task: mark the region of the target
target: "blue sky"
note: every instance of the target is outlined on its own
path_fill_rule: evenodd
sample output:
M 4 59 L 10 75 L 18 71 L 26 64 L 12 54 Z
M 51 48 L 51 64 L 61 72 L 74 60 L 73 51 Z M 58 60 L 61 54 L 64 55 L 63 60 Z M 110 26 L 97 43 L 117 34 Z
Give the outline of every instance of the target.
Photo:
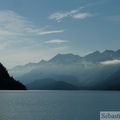
M 92 52 L 98 50 L 102 52 L 107 49 L 115 50 L 120 49 L 120 0 L 75 0 L 77 1 L 70 0 L 64 1 L 66 0 L 0 0 L 0 56 L 0 61 L 8 68 L 18 65 L 23 64 L 30 62 L 38 62 L 43 59 L 48 60 L 52 57 L 59 53 L 70 53 L 77 54 L 83 56 Z

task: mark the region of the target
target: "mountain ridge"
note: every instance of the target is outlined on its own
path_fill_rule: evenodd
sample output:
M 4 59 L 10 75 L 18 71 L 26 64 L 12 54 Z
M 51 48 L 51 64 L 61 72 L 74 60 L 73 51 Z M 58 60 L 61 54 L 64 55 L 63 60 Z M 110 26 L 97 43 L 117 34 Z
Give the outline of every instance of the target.
M 63 60 L 66 62 L 69 62 L 64 60 L 66 59 L 68 59 L 72 60 L 68 63 L 71 63 L 73 59 L 74 62 L 89 61 L 93 61 L 93 62 L 95 61 L 91 58 L 96 56 L 101 58 L 100 61 L 97 57 L 98 62 L 97 60 L 97 63 L 100 62 L 107 60 L 110 60 L 110 58 L 106 59 L 108 58 L 104 58 L 102 57 L 110 56 L 111 58 L 111 60 L 117 59 L 119 58 L 120 60 L 120 49 L 116 50 L 117 51 L 111 50 L 107 50 L 107 49 L 103 52 L 96 51 L 82 57 L 79 55 L 75 55 L 71 53 L 66 54 L 62 54 L 60 53 L 56 55 L 47 61 L 45 60 L 41 60 L 41 61 L 36 63 L 32 63 L 30 62 L 24 65 L 18 65 L 12 68 L 13 70 L 13 68 L 27 66 L 25 67 L 30 66 L 35 66 L 35 65 L 37 66 L 43 64 L 49 63 L 49 64 L 56 61 L 56 63 L 59 63 L 58 60 L 60 61 Z
M 15 78 L 19 80 L 26 85 L 32 82 L 37 79 L 42 80 L 40 79 L 51 78 L 60 81 L 64 80 L 64 82 L 66 82 L 76 86 L 77 85 L 80 87 L 84 87 L 88 86 L 91 87 L 91 86 L 100 82 L 102 82 L 106 79 L 111 75 L 115 73 L 118 69 L 120 69 L 120 60 L 120 50 L 115 51 L 111 50 L 105 50 L 105 51 L 101 53 L 98 51 L 96 51 L 87 55 L 83 57 L 79 56 L 80 55 L 68 54 L 59 54 L 50 59 L 51 60 L 45 61 L 43 60 L 37 63 L 29 63 L 20 67 L 18 65 L 18 68 L 12 71 L 10 74 L 16 77 Z M 19 74 L 19 76 L 16 76 L 14 75 Z M 116 59 L 117 59 L 117 61 L 113 61 Z
M 103 90 L 120 90 L 120 69 L 118 70 L 106 79 L 102 82 L 100 82 L 90 88 L 92 89 L 92 87 L 95 91 L 96 89 Z

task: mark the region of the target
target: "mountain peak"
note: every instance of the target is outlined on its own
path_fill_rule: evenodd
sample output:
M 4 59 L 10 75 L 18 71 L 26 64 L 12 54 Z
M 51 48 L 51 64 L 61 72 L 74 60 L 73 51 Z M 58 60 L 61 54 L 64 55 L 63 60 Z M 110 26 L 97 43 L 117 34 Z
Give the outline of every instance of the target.
M 115 53 L 115 51 L 113 50 L 108 50 L 106 49 L 103 53 L 103 54 L 106 53 Z
M 49 60 L 49 63 L 60 63 L 61 64 L 66 63 L 70 64 L 68 63 L 73 63 L 80 60 L 82 58 L 78 55 L 75 55 L 70 53 L 68 54 L 57 54 L 56 56 Z
M 79 55 L 75 55 L 71 53 L 66 54 L 62 54 L 60 53 L 58 54 L 53 58 L 58 57 L 65 57 L 63 56 L 71 57 L 76 56 L 81 57 Z
M 86 58 L 90 58 L 90 59 L 94 57 L 100 56 L 101 53 L 99 51 L 95 51 L 95 52 L 89 54 L 84 57 L 86 60 Z
M 91 53 L 85 56 L 91 56 L 92 55 L 93 56 L 102 54 L 98 51 L 94 51 L 96 52 Z
M 120 49 L 119 48 L 116 52 L 116 53 L 120 53 Z
M 101 53 L 98 51 L 96 51 L 92 53 L 96 54 L 94 53 L 99 54 Z
M 37 64 L 46 64 L 48 62 L 46 60 L 42 60 Z

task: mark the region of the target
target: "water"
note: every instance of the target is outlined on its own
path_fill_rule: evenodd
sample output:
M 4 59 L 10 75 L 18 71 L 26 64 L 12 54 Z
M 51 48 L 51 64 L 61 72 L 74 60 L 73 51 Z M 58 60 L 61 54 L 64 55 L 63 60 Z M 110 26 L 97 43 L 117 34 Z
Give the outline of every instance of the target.
M 99 120 L 100 112 L 101 111 L 120 111 L 120 92 L 114 91 L 0 91 L 0 120 Z

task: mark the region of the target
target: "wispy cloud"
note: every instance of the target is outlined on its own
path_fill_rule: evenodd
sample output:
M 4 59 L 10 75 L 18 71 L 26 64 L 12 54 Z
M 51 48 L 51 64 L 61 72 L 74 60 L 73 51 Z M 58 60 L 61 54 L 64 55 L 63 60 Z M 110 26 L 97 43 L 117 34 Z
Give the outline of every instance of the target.
M 0 10 L 0 46 L 1 46 L 0 50 L 4 49 L 11 46 L 14 48 L 13 44 L 16 45 L 18 44 L 19 46 L 21 43 L 22 47 L 23 47 L 28 44 L 32 46 L 34 46 L 36 44 L 41 44 L 39 43 L 35 43 L 36 41 L 36 36 L 45 35 L 60 33 L 64 32 L 66 30 L 48 30 L 48 27 L 40 28 L 33 25 L 33 23 L 28 20 L 24 17 L 23 17 L 15 12 L 14 11 L 4 10 Z
M 116 23 L 120 24 L 120 15 L 115 15 L 117 16 L 113 16 L 107 17 L 107 19 L 115 23 Z
M 49 18 L 50 19 L 58 21 L 56 22 L 61 22 L 63 18 L 67 17 L 68 16 L 67 13 L 54 13 L 50 15 Z
M 0 33 L 0 35 L 4 36 L 2 35 L 6 36 L 15 35 L 14 32 L 12 32 L 8 30 L 2 30 L 1 28 Z
M 72 17 L 76 19 L 86 19 L 84 18 L 95 16 L 95 14 L 87 13 L 77 13 L 79 14 L 74 14 Z
M 37 35 L 44 35 L 48 34 L 61 33 L 65 31 L 66 30 L 57 30 L 55 31 L 42 31 L 37 33 Z
M 68 41 L 57 39 L 53 39 L 55 40 L 51 40 L 44 42 L 46 43 L 59 44 L 63 43 L 68 42 Z
M 19 35 L 25 33 L 23 32 L 27 32 L 26 29 L 27 28 L 28 28 L 32 25 L 28 22 L 30 21 L 28 21 L 23 17 L 12 11 L 8 11 L 9 10 L 5 11 L 0 11 L 0 28 L 1 36 L 2 34 L 7 36 L 12 35 L 16 35 L 14 34 Z
M 47 18 L 54 20 L 58 21 L 56 22 L 61 22 L 63 18 L 69 17 L 78 12 L 79 12 L 80 9 L 82 9 L 82 6 L 81 8 L 67 12 L 57 12 L 52 14 Z
M 37 27 L 31 22 L 29 20 L 13 11 L 5 10 L 0 10 L 0 49 L 1 53 L 0 62 L 4 63 L 7 65 L 11 63 L 11 65 L 16 64 L 22 63 L 26 63 L 29 61 L 40 60 L 43 53 L 44 52 L 45 54 L 49 53 L 50 47 L 48 51 L 48 49 L 47 44 L 43 46 L 43 42 L 44 43 L 42 40 L 40 41 L 41 38 L 46 35 L 53 34 L 59 34 L 65 31 L 66 30 L 61 29 L 57 30 L 51 30 L 49 25 L 41 28 L 42 27 Z M 56 41 L 56 42 L 60 43 L 63 41 Z M 56 48 L 56 50 L 58 50 L 57 47 L 59 47 L 58 45 Z M 63 48 L 59 48 L 60 51 L 61 50 Z M 42 51 L 41 54 L 40 56 L 40 51 Z M 43 58 L 46 56 L 44 55 L 42 56 L 44 56 Z M 46 52 L 43 51 L 47 50 L 46 51 Z M 53 53 L 53 50 L 52 51 Z M 55 52 L 56 54 L 56 51 Z M 25 59 L 22 59 L 23 58 Z
M 46 30 L 46 26 L 45 28 L 38 28 L 33 25 L 32 22 L 31 22 L 25 18 L 19 15 L 15 12 L 6 10 L 7 11 L 0 11 L 0 35 L 8 36 L 11 35 L 18 35 L 31 34 L 31 33 L 35 35 L 43 35 L 57 33 L 63 32 L 66 30 Z
M 86 19 L 84 18 L 95 16 L 95 14 L 85 12 L 81 12 L 79 11 L 83 9 L 86 7 L 80 7 L 80 8 L 67 12 L 58 12 L 51 14 L 48 18 L 52 20 L 54 20 L 58 22 L 62 22 L 63 19 L 68 17 L 81 20 L 82 19 Z
M 112 61 L 107 61 L 101 62 L 101 64 L 106 65 L 119 64 L 120 64 L 120 60 L 110 60 Z

